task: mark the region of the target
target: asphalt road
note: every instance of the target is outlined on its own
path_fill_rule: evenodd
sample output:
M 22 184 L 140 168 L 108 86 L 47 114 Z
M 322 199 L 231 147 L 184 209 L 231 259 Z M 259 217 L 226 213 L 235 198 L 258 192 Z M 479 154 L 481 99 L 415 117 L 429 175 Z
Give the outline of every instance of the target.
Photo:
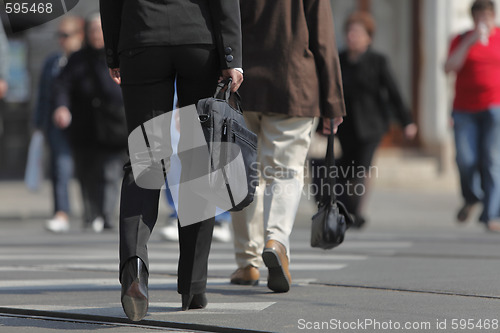
M 176 292 L 177 244 L 162 241 L 156 231 L 152 235 L 149 247 L 151 265 L 150 288 L 150 311 L 144 321 L 135 324 L 128 321 L 121 310 L 118 276 L 118 236 L 116 232 L 96 234 L 79 230 L 77 222 L 68 234 L 56 235 L 43 231 L 43 219 L 0 217 L 0 332 L 138 332 L 156 330 L 183 332 L 203 331 L 228 332 L 264 331 L 269 332 L 385 332 L 391 329 L 411 332 L 500 332 L 500 235 L 488 233 L 474 221 L 460 226 L 454 223 L 453 214 L 459 203 L 456 194 L 449 191 L 376 188 L 371 195 L 368 207 L 370 222 L 364 231 L 349 231 L 344 244 L 337 249 L 325 251 L 309 248 L 309 222 L 315 206 L 303 201 L 292 237 L 292 253 L 291 272 L 294 284 L 288 294 L 275 294 L 266 289 L 266 270 L 261 268 L 261 280 L 258 287 L 231 286 L 228 279 L 235 266 L 231 244 L 213 243 L 210 257 L 208 293 L 209 306 L 202 310 L 180 312 L 180 297 Z

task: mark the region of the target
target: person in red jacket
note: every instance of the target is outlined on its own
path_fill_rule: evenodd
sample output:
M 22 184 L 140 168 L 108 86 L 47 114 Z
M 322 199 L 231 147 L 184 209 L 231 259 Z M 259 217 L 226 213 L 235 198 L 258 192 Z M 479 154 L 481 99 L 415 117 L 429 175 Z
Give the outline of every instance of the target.
M 464 204 L 457 214 L 457 220 L 463 222 L 467 220 L 474 205 L 478 203 L 483 203 L 483 211 L 480 217 L 480 222 L 484 223 L 489 231 L 500 231 L 500 28 L 495 26 L 495 11 L 494 2 L 489 0 L 476 0 L 471 7 L 471 12 L 474 22 L 475 28 L 458 36 L 451 42 L 449 55 L 445 65 L 445 73 L 456 72 L 455 94 L 453 106 L 453 114 L 456 148 L 456 160 L 460 176 L 462 193 Z

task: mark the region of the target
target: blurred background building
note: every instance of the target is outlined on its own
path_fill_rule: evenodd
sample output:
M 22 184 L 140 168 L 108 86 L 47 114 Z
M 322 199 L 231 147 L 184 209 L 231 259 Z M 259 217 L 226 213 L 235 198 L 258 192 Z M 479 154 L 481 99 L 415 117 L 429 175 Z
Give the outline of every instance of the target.
M 355 10 L 366 10 L 373 14 L 377 23 L 377 30 L 373 47 L 388 56 L 394 73 L 399 83 L 406 102 L 411 108 L 420 130 L 417 142 L 411 144 L 404 142 L 398 129 L 394 128 L 384 141 L 383 145 L 386 151 L 399 151 L 401 147 L 410 148 L 414 156 L 432 161 L 437 174 L 445 174 L 453 169 L 452 137 L 449 118 L 450 114 L 450 102 L 452 97 L 451 80 L 446 77 L 442 69 L 447 53 L 449 41 L 453 35 L 472 27 L 469 11 L 472 0 L 331 0 L 336 27 L 339 48 L 343 48 L 343 22 L 347 15 Z M 17 179 L 23 176 L 31 130 L 31 116 L 37 93 L 36 89 L 44 58 L 58 48 L 55 34 L 60 20 L 56 20 L 26 31 L 14 34 L 10 32 L 8 20 L 1 17 L 9 37 L 11 55 L 10 66 L 9 92 L 4 106 L 0 108 L 0 179 Z M 98 10 L 98 0 L 82 0 L 70 13 L 84 17 Z M 499 9 L 500 0 L 495 0 Z

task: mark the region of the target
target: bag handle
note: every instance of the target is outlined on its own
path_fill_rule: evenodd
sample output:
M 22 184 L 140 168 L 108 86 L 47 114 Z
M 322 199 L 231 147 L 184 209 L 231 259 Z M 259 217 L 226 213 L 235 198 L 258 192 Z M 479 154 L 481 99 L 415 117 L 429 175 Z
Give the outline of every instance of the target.
M 242 113 L 241 102 L 241 97 L 238 91 L 232 93 L 231 90 L 232 78 L 228 77 L 230 78 L 225 79 L 218 83 L 217 88 L 214 95 L 214 98 L 224 100 L 235 109 Z M 221 90 L 227 87 L 225 91 Z
M 328 136 L 328 142 L 326 155 L 325 159 L 327 171 L 326 177 L 327 181 L 327 184 L 329 188 L 329 195 L 324 197 L 323 201 L 325 204 L 334 203 L 336 202 L 336 197 L 334 188 L 336 184 L 335 178 L 329 176 L 332 172 L 335 174 L 332 169 L 335 169 L 334 138 L 335 136 L 333 126 L 334 128 L 334 119 L 330 118 L 330 133 Z
M 228 77 L 230 78 L 225 79 L 218 83 L 217 88 L 214 95 L 214 98 L 221 99 L 226 100 L 224 101 L 228 102 L 230 97 L 231 91 L 232 78 Z M 226 87 L 228 88 L 223 92 L 221 91 Z
M 335 169 L 336 163 L 335 164 L 334 147 L 334 119 L 330 118 L 330 133 L 328 136 L 328 142 L 326 156 L 325 158 L 327 170 L 327 183 L 329 187 L 330 192 L 322 200 L 321 204 L 324 205 L 332 204 L 336 204 L 341 214 L 344 215 L 346 222 L 348 228 L 353 225 L 355 219 L 353 215 L 349 212 L 343 203 L 337 200 L 334 188 L 336 184 L 335 177 L 329 177 L 330 173 L 337 174 L 336 170 L 330 170 Z

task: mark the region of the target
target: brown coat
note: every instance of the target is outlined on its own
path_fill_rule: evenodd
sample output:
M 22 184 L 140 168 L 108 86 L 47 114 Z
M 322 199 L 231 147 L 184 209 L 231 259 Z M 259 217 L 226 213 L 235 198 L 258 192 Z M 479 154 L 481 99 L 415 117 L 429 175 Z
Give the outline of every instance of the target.
M 245 79 L 240 89 L 244 110 L 250 111 L 282 113 L 292 116 L 309 117 L 336 117 L 345 115 L 340 67 L 334 32 L 333 19 L 329 0 L 240 0 L 243 42 L 243 66 Z

